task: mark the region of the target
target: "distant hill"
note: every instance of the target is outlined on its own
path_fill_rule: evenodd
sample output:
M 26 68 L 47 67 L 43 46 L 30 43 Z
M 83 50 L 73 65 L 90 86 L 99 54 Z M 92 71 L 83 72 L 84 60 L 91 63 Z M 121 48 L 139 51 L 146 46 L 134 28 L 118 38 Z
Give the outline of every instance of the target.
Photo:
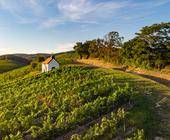
M 11 70 L 24 66 L 28 65 L 31 61 L 22 57 L 17 56 L 13 55 L 4 55 L 0 56 L 0 73 L 6 72 L 10 70 Z
M 9 54 L 0 56 L 0 73 L 6 72 L 20 67 L 28 65 L 36 56 L 37 55 L 41 55 L 45 57 L 45 58 L 49 56 L 50 56 L 50 54 L 40 53 L 36 54 Z
M 30 54 L 23 54 L 17 53 L 19 54 L 13 54 L 11 55 L 20 57 L 30 60 L 34 59 L 37 55 L 41 55 L 45 57 L 45 58 L 50 56 L 51 54 L 44 53 Z

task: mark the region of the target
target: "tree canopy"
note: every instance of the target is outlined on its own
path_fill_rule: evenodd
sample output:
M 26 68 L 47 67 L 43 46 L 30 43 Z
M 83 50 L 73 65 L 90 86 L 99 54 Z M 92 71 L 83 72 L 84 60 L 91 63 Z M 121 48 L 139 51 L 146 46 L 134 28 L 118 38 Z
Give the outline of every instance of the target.
M 169 58 L 169 49 L 170 39 L 170 23 L 162 23 L 158 24 L 154 24 L 151 26 L 147 26 L 142 28 L 139 33 L 136 33 L 137 36 L 131 40 L 128 41 L 124 43 L 124 46 L 121 52 L 122 61 L 123 63 L 127 63 L 131 65 L 134 65 L 139 67 L 150 68 L 156 68 L 160 69 L 164 67 L 170 63 Z
M 86 56 L 86 58 L 93 57 L 103 59 L 109 61 L 114 61 L 112 60 L 116 58 L 118 53 L 118 47 L 119 49 L 122 45 L 123 37 L 120 37 L 118 32 L 114 31 L 111 32 L 110 32 L 106 35 L 105 35 L 104 39 L 100 39 L 100 38 L 92 40 L 89 40 L 83 43 L 81 42 L 76 43 L 75 47 L 74 45 L 74 50 L 79 54 L 80 58 L 80 59 L 84 56 Z
M 90 40 L 83 43 L 82 42 L 78 42 L 74 47 L 75 50 L 79 55 L 81 59 L 84 55 L 88 60 L 89 57 L 93 57 L 102 59 L 106 61 L 120 63 L 127 65 L 129 65 L 146 68 L 155 68 L 160 69 L 165 67 L 165 66 L 170 64 L 170 22 L 166 23 L 154 24 L 153 25 L 144 27 L 138 32 L 134 38 L 128 41 L 123 43 L 124 38 L 120 36 L 118 32 L 114 31 L 112 31 L 105 35 L 103 39 L 97 38 L 99 39 Z

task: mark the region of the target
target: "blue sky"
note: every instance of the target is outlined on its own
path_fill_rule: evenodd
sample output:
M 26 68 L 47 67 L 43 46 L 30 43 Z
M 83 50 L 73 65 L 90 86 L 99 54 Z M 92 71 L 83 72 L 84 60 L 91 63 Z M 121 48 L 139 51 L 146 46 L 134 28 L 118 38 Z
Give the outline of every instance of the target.
M 126 40 L 133 38 L 135 34 L 141 27 L 155 23 L 166 22 L 170 22 L 170 0 L 0 0 L 0 54 L 13 53 L 34 53 L 41 52 L 52 53 L 66 51 L 71 50 L 75 42 L 98 38 L 98 37 L 102 38 L 104 35 L 110 31 L 118 31 L 120 35 L 125 37 L 125 41 Z

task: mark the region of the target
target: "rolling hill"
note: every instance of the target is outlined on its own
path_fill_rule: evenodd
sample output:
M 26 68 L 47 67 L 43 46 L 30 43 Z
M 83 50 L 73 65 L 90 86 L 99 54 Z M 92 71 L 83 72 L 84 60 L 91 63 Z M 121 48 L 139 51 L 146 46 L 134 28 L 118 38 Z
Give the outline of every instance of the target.
M 4 56 L 0 56 L 0 73 L 6 72 L 20 67 L 28 65 L 30 62 L 29 60 L 16 56 L 12 55 L 2 55 Z
M 11 70 L 25 66 L 29 64 L 30 64 L 31 61 L 35 59 L 37 55 L 40 55 L 45 57 L 45 58 L 49 56 L 50 56 L 50 54 L 40 53 L 38 54 L 14 54 L 4 55 L 0 56 L 0 73 L 6 72 Z
M 47 57 L 51 55 L 52 54 L 43 53 L 29 54 L 25 54 L 20 53 L 16 54 L 11 54 L 15 56 L 16 56 L 30 60 L 31 60 L 35 59 L 37 55 L 40 55 L 46 58 Z
M 15 69 L 15 68 L 19 68 L 21 65 L 18 64 L 13 61 L 9 60 L 0 60 L 0 73 L 4 72 Z
M 169 134 L 170 130 L 168 116 L 168 104 L 163 102 L 162 99 L 168 96 L 170 92 L 169 88 L 163 85 L 148 79 L 121 71 L 117 70 L 94 67 L 74 62 L 75 57 L 76 57 L 74 53 L 65 53 L 63 54 L 56 55 L 57 59 L 60 63 L 61 67 L 46 73 L 40 74 L 37 68 L 33 69 L 29 65 L 15 70 L 0 74 L 0 124 L 0 139 L 15 139 L 19 140 L 26 139 L 56 139 L 61 140 L 65 139 L 80 140 L 92 139 L 96 140 L 101 139 L 127 139 L 131 140 L 135 139 L 153 139 L 157 137 L 166 138 L 170 138 Z

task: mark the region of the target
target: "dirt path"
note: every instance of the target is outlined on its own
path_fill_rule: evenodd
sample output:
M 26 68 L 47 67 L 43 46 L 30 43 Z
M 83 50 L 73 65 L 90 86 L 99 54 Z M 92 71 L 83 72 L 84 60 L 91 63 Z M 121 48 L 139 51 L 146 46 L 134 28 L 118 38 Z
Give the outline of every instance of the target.
M 150 71 L 148 70 L 144 70 L 132 68 L 124 67 L 120 65 L 114 65 L 110 63 L 102 61 L 98 59 L 80 59 L 82 60 L 77 60 L 77 62 L 87 64 L 93 66 L 105 68 L 111 68 L 116 70 L 120 70 L 126 72 L 134 74 L 139 75 L 141 76 L 152 80 L 165 85 L 168 87 L 170 87 L 170 76 L 169 74 L 165 74 L 160 72 Z
M 86 64 L 86 65 L 94 67 L 95 66 L 96 67 L 107 68 L 115 70 L 122 71 L 122 75 L 126 77 L 126 73 L 127 75 L 127 77 L 131 76 L 131 78 L 127 78 L 127 82 L 130 81 L 134 81 L 135 85 L 139 87 L 140 88 L 147 88 L 152 90 L 150 91 L 156 95 L 154 101 L 155 106 L 154 110 L 157 112 L 157 116 L 159 120 L 159 124 L 157 124 L 159 129 L 159 130 L 157 133 L 157 138 L 155 139 L 162 140 L 170 140 L 170 75 L 163 74 L 156 72 L 149 71 L 145 71 L 137 70 L 127 69 L 121 66 L 103 62 L 99 60 L 95 59 L 96 60 L 91 59 L 87 60 L 85 59 L 81 59 L 83 60 L 76 60 L 80 63 Z
M 140 91 L 144 92 L 144 90 L 149 89 L 148 93 L 149 92 L 151 92 L 156 95 L 154 95 L 153 103 L 155 112 L 157 113 L 157 117 L 159 120 L 158 124 L 156 124 L 159 129 L 154 140 L 169 140 L 170 138 L 170 79 L 169 75 L 159 74 L 155 72 L 151 73 L 150 71 L 149 73 L 133 70 L 124 68 L 124 67 L 118 65 L 114 65 L 109 63 L 106 63 L 96 59 L 97 60 L 88 59 L 90 60 L 83 59 L 81 60 L 77 60 L 76 66 L 77 65 L 86 65 L 93 68 L 95 67 L 104 68 L 109 68 L 105 70 L 110 70 L 115 73 L 115 77 L 120 76 L 116 80 L 121 83 L 124 82 L 128 82 L 133 83 L 136 88 L 140 88 Z M 80 126 L 76 129 L 72 131 L 71 131 L 60 137 L 56 138 L 56 140 L 68 140 L 74 133 L 80 134 L 90 126 L 96 122 L 100 122 L 102 117 L 101 117 L 82 126 Z

